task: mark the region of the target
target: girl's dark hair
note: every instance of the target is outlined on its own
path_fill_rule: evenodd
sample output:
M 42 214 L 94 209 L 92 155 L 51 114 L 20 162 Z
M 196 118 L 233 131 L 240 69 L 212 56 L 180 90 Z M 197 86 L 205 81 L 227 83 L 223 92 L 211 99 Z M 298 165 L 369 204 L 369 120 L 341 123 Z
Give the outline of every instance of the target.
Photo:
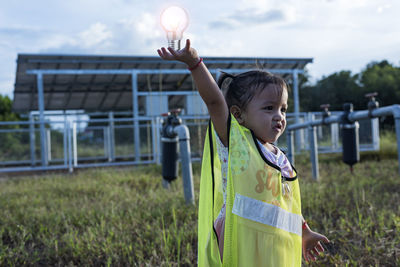
M 247 105 L 252 99 L 255 96 L 259 93 L 269 85 L 271 84 L 276 85 L 276 88 L 279 98 L 285 90 L 288 91 L 288 86 L 284 80 L 280 77 L 269 72 L 261 70 L 252 70 L 250 71 L 244 72 L 237 75 L 234 75 L 224 72 L 223 71 L 218 81 L 218 85 L 224 93 L 224 95 L 229 109 L 232 105 L 236 105 L 242 109 L 246 109 Z

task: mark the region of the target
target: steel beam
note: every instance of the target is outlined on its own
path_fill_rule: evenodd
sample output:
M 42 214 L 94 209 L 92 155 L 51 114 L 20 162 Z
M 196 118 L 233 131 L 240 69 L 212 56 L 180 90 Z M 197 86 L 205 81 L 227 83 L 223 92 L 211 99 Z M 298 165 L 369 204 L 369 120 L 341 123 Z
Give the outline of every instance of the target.
M 99 70 L 93 69 L 78 70 L 74 69 L 65 69 L 61 70 L 45 69 L 33 69 L 25 72 L 28 74 L 36 74 L 36 75 L 40 73 L 44 75 L 56 74 L 71 75 L 81 75 L 96 74 L 100 75 L 125 74 L 132 74 L 133 72 L 137 74 L 190 74 L 190 71 L 186 69 L 143 69 L 139 70 L 123 69 L 118 70 L 112 69 L 103 69 Z M 303 73 L 303 70 L 283 69 L 265 69 L 271 73 L 284 74 L 291 74 L 295 72 L 299 73 Z M 209 71 L 212 73 L 217 73 L 220 71 L 231 73 L 241 73 L 253 69 L 210 69 Z
M 139 162 L 141 158 L 140 153 L 140 140 L 139 121 L 139 117 L 138 96 L 138 91 L 137 80 L 138 72 L 134 71 L 131 71 L 132 81 L 132 110 L 133 114 L 134 134 L 134 141 L 135 161 Z
M 41 153 L 41 160 L 42 166 L 47 166 L 48 164 L 46 140 L 45 120 L 44 117 L 44 98 L 43 77 L 43 73 L 38 72 L 36 75 L 37 79 L 38 100 L 39 113 L 40 133 Z
M 63 114 L 64 120 L 63 143 L 64 164 L 66 166 L 68 166 L 68 132 L 67 117 L 64 110 Z
M 72 128 L 72 150 L 73 166 L 74 168 L 78 167 L 78 159 L 77 142 L 77 122 L 74 122 Z
M 294 70 L 292 74 L 293 84 L 293 90 L 294 108 L 295 122 L 296 124 L 300 123 L 300 115 L 299 98 L 299 94 L 298 89 L 299 91 L 298 84 L 298 74 L 297 70 Z M 298 151 L 299 152 L 301 148 L 301 139 L 300 132 L 295 130 L 294 135 L 295 133 L 296 151 Z
M 60 63 L 79 64 L 77 63 L 86 64 L 109 63 L 113 63 L 117 64 L 119 63 L 128 64 L 142 64 L 144 59 L 146 63 L 171 64 L 171 62 L 161 60 L 157 57 L 150 59 L 146 57 L 141 58 L 143 59 L 123 60 L 91 59 L 28 59 L 27 62 L 30 63 Z M 305 64 L 312 63 L 313 59 L 311 58 L 287 58 L 264 59 L 250 58 L 224 59 L 209 59 L 205 58 L 206 64 L 255 64 L 256 60 L 260 64 L 295 64 L 301 62 Z M 185 64 L 178 62 L 184 68 Z
M 109 112 L 108 114 L 109 118 L 109 156 L 111 161 L 114 161 L 115 159 L 115 135 L 114 118 L 114 114 L 113 112 Z
M 312 176 L 314 180 L 318 180 L 319 178 L 319 173 L 318 154 L 318 146 L 317 141 L 316 126 L 310 126 L 308 127 L 309 133 L 310 153 L 310 158 L 312 166 Z
M 34 166 L 36 162 L 35 147 L 35 129 L 34 116 L 31 111 L 29 114 L 30 126 L 29 124 L 30 132 L 30 152 L 31 166 Z

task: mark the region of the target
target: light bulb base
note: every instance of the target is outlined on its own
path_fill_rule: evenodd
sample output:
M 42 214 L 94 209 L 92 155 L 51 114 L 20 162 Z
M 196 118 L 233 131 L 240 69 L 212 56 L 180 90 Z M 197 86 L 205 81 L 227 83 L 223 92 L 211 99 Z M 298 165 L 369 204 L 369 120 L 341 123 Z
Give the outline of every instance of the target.
M 168 47 L 170 47 L 175 50 L 180 50 L 180 40 L 168 40 Z

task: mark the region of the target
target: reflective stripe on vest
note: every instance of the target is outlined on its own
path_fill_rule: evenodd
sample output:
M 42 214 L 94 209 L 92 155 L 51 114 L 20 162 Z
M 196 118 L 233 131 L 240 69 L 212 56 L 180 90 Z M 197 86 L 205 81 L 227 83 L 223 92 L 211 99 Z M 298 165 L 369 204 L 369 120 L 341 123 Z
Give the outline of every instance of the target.
M 297 214 L 291 213 L 279 207 L 265 202 L 241 195 L 236 193 L 233 207 L 232 212 L 234 214 L 247 219 L 271 226 L 302 236 L 302 220 L 301 216 Z

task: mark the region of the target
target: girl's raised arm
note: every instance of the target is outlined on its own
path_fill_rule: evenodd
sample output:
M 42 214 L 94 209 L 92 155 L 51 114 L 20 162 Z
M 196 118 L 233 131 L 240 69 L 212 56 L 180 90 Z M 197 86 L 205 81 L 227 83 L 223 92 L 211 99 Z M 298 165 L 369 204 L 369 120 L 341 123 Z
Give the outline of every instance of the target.
M 162 48 L 157 51 L 161 58 L 165 60 L 177 60 L 187 64 L 188 68 L 192 68 L 192 76 L 200 95 L 207 106 L 210 116 L 216 131 L 220 139 L 225 146 L 228 144 L 227 123 L 229 112 L 228 108 L 223 95 L 217 84 L 209 71 L 198 55 L 196 50 L 190 46 L 190 40 L 188 39 L 184 48 L 178 51 L 176 51 L 171 48 Z

